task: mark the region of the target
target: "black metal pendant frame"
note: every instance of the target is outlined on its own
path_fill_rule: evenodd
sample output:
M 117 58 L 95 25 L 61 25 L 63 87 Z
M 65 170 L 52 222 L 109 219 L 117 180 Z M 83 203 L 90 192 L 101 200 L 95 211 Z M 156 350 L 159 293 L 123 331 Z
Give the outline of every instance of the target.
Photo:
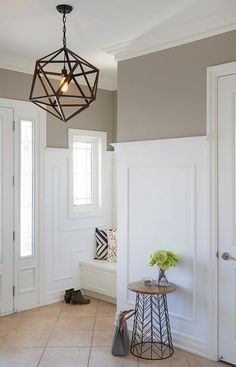
M 60 49 L 36 61 L 35 69 L 33 79 L 30 95 L 30 100 L 37 105 L 61 120 L 65 123 L 70 119 L 89 107 L 92 102 L 96 100 L 96 96 L 98 83 L 99 71 L 96 67 L 86 61 L 65 46 Z M 60 79 L 61 75 L 61 71 L 63 68 L 67 68 L 67 74 L 63 82 L 55 86 L 51 79 L 51 77 Z M 69 92 L 63 92 L 63 87 L 66 83 L 70 84 Z M 45 94 L 39 95 L 37 91 L 37 87 Z M 71 87 L 73 87 L 73 93 L 69 93 Z M 58 71 L 49 71 L 51 70 L 55 70 L 56 66 Z M 50 70 L 47 67 L 53 66 Z M 83 84 L 80 83 L 82 79 Z

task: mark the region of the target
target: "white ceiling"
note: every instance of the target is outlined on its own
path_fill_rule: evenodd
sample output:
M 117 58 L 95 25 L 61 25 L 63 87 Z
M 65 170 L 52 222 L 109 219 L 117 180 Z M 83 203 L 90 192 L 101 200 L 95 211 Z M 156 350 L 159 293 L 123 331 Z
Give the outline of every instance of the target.
M 96 66 L 101 69 L 100 87 L 111 89 L 116 89 L 116 74 L 117 66 L 113 54 L 118 60 L 154 51 L 158 49 L 165 48 L 173 42 L 179 44 L 236 28 L 236 0 L 67 0 L 74 8 L 73 12 L 67 16 L 67 36 L 69 48 Z M 61 47 L 61 16 L 55 9 L 56 5 L 60 4 L 61 0 L 0 0 L 1 9 L 0 16 L 0 67 L 32 73 L 35 60 Z

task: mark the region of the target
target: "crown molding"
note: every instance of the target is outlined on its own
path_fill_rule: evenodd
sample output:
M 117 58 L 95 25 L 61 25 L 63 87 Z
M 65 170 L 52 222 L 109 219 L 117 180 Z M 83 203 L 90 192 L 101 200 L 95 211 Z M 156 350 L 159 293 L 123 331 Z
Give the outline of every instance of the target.
M 33 75 L 35 62 L 28 62 L 24 61 L 21 59 L 14 56 L 8 56 L 0 54 L 0 68 L 9 70 L 28 74 Z M 113 81 L 103 77 L 100 72 L 98 87 L 99 89 L 103 89 L 113 91 L 117 89 L 116 85 Z
M 214 15 L 189 23 L 184 24 L 180 26 L 171 28 L 161 31 L 156 28 L 156 29 L 138 37 L 103 49 L 105 52 L 114 56 L 116 61 L 120 61 L 144 55 L 188 43 L 213 36 L 234 30 L 236 29 L 236 8 L 235 10 L 229 11 Z

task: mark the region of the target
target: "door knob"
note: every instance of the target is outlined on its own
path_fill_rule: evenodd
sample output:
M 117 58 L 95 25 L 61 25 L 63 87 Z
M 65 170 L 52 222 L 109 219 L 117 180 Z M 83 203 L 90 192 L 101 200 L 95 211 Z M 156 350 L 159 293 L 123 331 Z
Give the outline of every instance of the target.
M 236 259 L 229 254 L 228 252 L 224 252 L 221 256 L 223 260 L 232 260 L 236 261 Z

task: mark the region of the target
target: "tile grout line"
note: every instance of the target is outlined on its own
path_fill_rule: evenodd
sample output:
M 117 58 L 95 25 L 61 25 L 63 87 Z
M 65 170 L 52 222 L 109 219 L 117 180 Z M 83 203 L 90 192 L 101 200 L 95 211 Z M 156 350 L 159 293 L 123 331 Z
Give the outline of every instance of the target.
M 61 314 L 63 307 L 64 306 L 62 306 L 55 321 L 54 325 L 47 341 L 46 345 L 45 345 L 41 356 L 38 362 L 37 367 L 39 367 L 44 354 L 46 349 L 48 345 L 48 343 L 51 337 L 52 333 L 59 318 L 60 313 Z
M 88 358 L 87 367 L 89 367 L 91 354 L 93 341 L 94 334 L 96 321 L 97 316 L 98 304 L 98 302 L 100 301 L 96 300 L 96 308 L 95 313 L 94 324 L 93 326 L 92 335 L 90 349 Z
M 186 355 L 185 354 L 184 352 L 184 357 L 188 367 L 192 367 L 191 366 Z

